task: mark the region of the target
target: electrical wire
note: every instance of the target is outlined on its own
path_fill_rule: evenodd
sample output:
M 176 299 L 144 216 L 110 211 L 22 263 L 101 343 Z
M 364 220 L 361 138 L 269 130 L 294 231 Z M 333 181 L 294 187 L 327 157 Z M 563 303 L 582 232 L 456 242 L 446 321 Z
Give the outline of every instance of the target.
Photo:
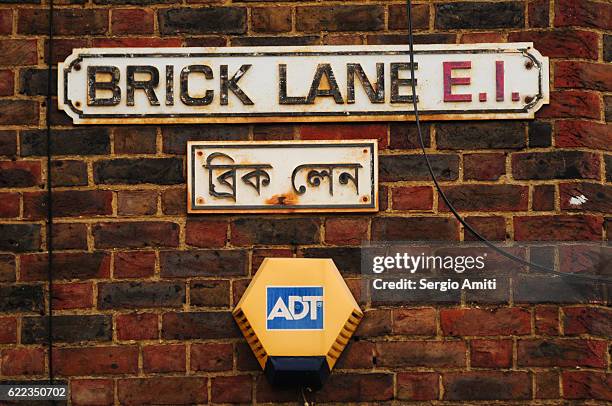
M 467 230 L 483 243 L 501 255 L 509 259 L 526 266 L 532 267 L 540 271 L 560 276 L 593 281 L 612 284 L 612 278 L 603 278 L 595 276 L 560 272 L 542 265 L 526 260 L 515 255 L 498 247 L 479 233 L 462 218 L 441 188 L 432 168 L 424 143 L 417 103 L 414 62 L 414 43 L 412 13 L 412 0 L 407 0 L 406 4 L 407 8 L 408 32 L 410 61 L 411 83 L 412 99 L 418 136 L 423 158 L 426 164 L 428 171 L 437 191 L 442 199 L 453 215 L 463 226 Z
M 48 259 L 47 280 L 48 278 L 48 311 L 47 324 L 48 334 L 47 338 L 48 342 L 48 354 L 49 384 L 53 384 L 54 379 L 53 360 L 53 307 L 52 303 L 53 279 L 53 222 L 52 199 L 52 169 L 51 108 L 52 104 L 53 74 L 53 42 L 54 38 L 53 25 L 54 1 L 49 0 L 48 32 L 47 53 L 47 83 L 46 106 L 46 137 L 47 159 L 47 226 L 46 235 Z

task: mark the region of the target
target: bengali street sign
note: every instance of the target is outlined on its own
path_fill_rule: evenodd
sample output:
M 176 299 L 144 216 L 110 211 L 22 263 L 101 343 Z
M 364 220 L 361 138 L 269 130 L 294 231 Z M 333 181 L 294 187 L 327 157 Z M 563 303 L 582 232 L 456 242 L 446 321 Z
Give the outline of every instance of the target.
M 188 162 L 188 213 L 246 212 L 299 212 L 378 211 L 378 179 L 377 140 L 352 141 L 278 141 L 212 142 L 196 141 L 188 142 L 187 152 Z
M 59 106 L 78 124 L 212 123 L 306 121 L 381 121 L 414 119 L 410 89 L 411 79 L 408 46 L 334 46 L 222 48 L 108 48 L 77 49 L 58 67 Z M 418 105 L 424 119 L 443 120 L 504 119 L 533 118 L 534 113 L 549 100 L 549 62 L 529 43 L 502 43 L 496 44 L 442 45 L 417 45 L 415 49 L 415 75 Z

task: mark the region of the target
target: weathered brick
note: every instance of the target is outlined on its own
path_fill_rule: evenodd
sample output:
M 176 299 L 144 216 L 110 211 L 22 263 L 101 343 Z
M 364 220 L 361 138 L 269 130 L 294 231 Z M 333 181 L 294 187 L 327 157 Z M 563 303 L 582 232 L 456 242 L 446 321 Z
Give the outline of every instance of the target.
M 53 285 L 52 297 L 53 309 L 59 310 L 78 309 L 91 308 L 93 305 L 93 287 L 92 283 L 63 283 Z
M 208 248 L 214 248 L 223 247 L 226 243 L 229 224 L 229 220 L 194 219 L 188 219 L 185 228 L 185 240 L 186 244 L 197 247 Z
M 612 30 L 612 5 L 605 2 L 598 2 L 586 0 L 559 0 L 555 2 L 555 15 L 554 24 L 556 27 L 571 26 L 577 26 L 597 28 L 604 30 Z
M 518 356 L 517 360 L 519 367 L 586 367 L 603 368 L 607 366 L 607 346 L 606 341 L 600 340 L 574 339 L 530 339 L 530 340 L 518 340 L 517 352 Z
M 92 46 L 96 47 L 109 48 L 140 47 L 181 47 L 183 42 L 182 38 L 170 38 L 148 37 L 116 37 L 110 38 L 107 37 L 103 38 L 94 38 L 92 41 Z
M 436 240 L 457 240 L 459 236 L 459 232 L 458 223 L 453 219 L 446 217 L 377 217 L 372 220 L 372 240 L 383 241 Z
M 113 195 L 111 191 L 99 190 L 66 190 L 52 192 L 52 212 L 55 217 L 84 217 L 112 214 L 112 203 Z M 35 220 L 45 218 L 48 210 L 47 205 L 47 200 L 48 196 L 46 192 L 23 193 L 24 218 Z
M 407 16 L 407 6 L 404 4 L 391 4 L 388 8 L 388 28 L 391 30 L 407 30 L 408 25 Z M 429 26 L 429 19 L 430 15 L 429 10 L 429 5 L 425 4 L 413 4 L 411 12 L 413 29 L 418 30 L 426 30 Z
M 74 279 L 93 279 L 108 278 L 110 275 L 110 254 L 99 251 L 91 253 L 54 253 L 54 262 L 53 275 L 55 280 Z M 48 258 L 46 253 L 44 254 L 30 254 L 21 256 L 21 267 L 20 278 L 24 281 L 45 281 L 47 277 Z
M 208 378 L 204 377 L 154 377 L 148 378 L 121 379 L 117 381 L 117 396 L 122 405 L 163 404 L 198 404 L 207 403 L 208 399 L 208 389 L 207 391 Z
M 605 165 L 605 169 L 606 173 L 605 175 L 606 181 L 611 182 L 612 182 L 612 155 L 604 155 Z
M 436 5 L 435 26 L 436 29 L 479 29 L 502 28 L 523 28 L 525 19 L 524 14 L 524 7 L 522 3 L 514 1 L 512 2 L 497 2 L 493 3 L 477 2 L 462 2 Z
M 323 402 L 379 402 L 391 400 L 393 397 L 393 374 L 387 373 L 378 373 L 356 374 L 347 373 L 343 374 L 335 374 L 331 375 L 322 390 L 317 393 L 317 399 Z
M 54 315 L 53 320 L 53 324 L 52 335 L 54 342 L 65 343 L 73 343 L 87 341 L 112 341 L 112 317 L 108 315 Z M 48 317 L 24 317 L 22 320 L 21 337 L 21 342 L 25 344 L 43 344 L 47 342 L 48 338 Z
M 51 137 L 51 151 L 53 156 L 74 155 L 104 155 L 110 153 L 110 138 L 108 129 L 104 128 L 78 128 L 80 129 L 58 130 L 52 130 Z M 21 144 L 21 156 L 45 156 L 47 153 L 47 135 L 46 130 L 28 130 L 21 132 L 20 136 Z
M 604 124 L 584 121 L 564 120 L 556 122 L 555 146 L 562 148 L 580 148 L 580 147 L 604 150 L 612 151 L 612 146 L 610 142 L 610 135 L 612 131 L 612 123 Z
M 384 29 L 384 8 L 380 5 L 335 5 L 333 6 L 305 7 L 297 7 L 296 12 L 296 29 L 306 33 L 325 31 L 375 31 Z
M 16 318 L 12 317 L 0 317 L 0 344 L 15 344 L 17 339 L 17 322 Z
M 63 376 L 109 375 L 135 373 L 138 371 L 138 346 L 106 346 L 104 347 L 94 347 L 54 348 L 53 353 L 54 369 L 57 374 Z
M 158 315 L 147 313 L 134 313 L 132 314 L 121 314 L 116 316 L 116 332 L 118 340 L 141 340 L 158 339 Z
M 577 58 L 598 59 L 598 53 L 597 44 L 599 35 L 593 32 L 568 29 L 566 30 L 544 31 L 521 31 L 508 33 L 508 42 L 521 42 L 526 41 L 534 43 L 534 47 L 544 55 L 554 58 Z M 550 100 L 553 101 L 553 96 Z
M 0 62 L 0 66 L 11 66 L 16 65 L 20 66 L 37 64 L 38 55 L 37 52 L 37 40 L 13 39 L 4 39 L 0 41 L 0 54 L 3 56 Z
M 301 251 L 298 256 L 308 258 L 332 258 L 342 275 L 354 275 L 360 273 L 360 248 L 356 247 L 328 247 L 320 248 L 316 247 L 314 248 L 308 248 Z
M 559 398 L 559 374 L 554 371 L 546 371 L 542 372 L 535 372 L 535 392 L 534 397 L 537 399 L 555 399 Z
M 161 276 L 168 277 L 215 276 L 237 276 L 246 275 L 247 259 L 246 251 L 242 250 L 196 250 L 193 249 L 184 251 L 160 251 L 160 260 Z
M 121 34 L 151 34 L 154 30 L 154 12 L 150 9 L 141 8 L 139 9 L 113 9 L 111 16 L 111 28 L 114 35 Z
M 115 128 L 113 132 L 114 152 L 117 154 L 154 154 L 156 151 L 156 140 L 157 136 L 155 127 L 147 126 L 124 126 Z
M 472 44 L 481 43 L 494 43 L 505 42 L 505 36 L 503 32 L 476 32 L 472 33 L 463 33 L 460 39 L 460 43 Z
M 391 123 L 389 126 L 390 140 L 389 149 L 420 149 L 421 147 L 417 128 L 415 124 L 401 122 L 403 123 Z M 431 141 L 431 135 L 430 135 L 432 126 L 427 123 L 420 123 L 424 146 L 429 148 Z
M 473 153 L 463 155 L 464 175 L 464 179 L 469 180 L 497 180 L 505 174 L 506 154 L 500 153 Z
M 596 241 L 601 239 L 603 221 L 601 217 L 585 215 L 556 215 L 552 216 L 518 216 L 514 217 L 515 240 L 520 241 L 525 241 L 532 240 L 536 241 L 591 240 Z
M 495 121 L 489 122 L 456 122 L 440 123 L 436 125 L 436 141 L 438 149 L 520 149 L 525 147 L 525 124 L 520 121 L 509 122 Z
M 604 91 L 610 91 L 612 87 L 610 80 L 612 77 L 612 69 L 609 64 L 605 64 L 586 62 L 564 61 L 555 62 L 554 86 L 557 88 L 571 88 L 586 89 Z
M 20 206 L 20 195 L 17 193 L 0 193 L 0 217 L 5 218 L 13 218 L 19 216 Z
M 13 13 L 11 9 L 2 9 L 0 12 L 0 35 L 8 35 L 12 33 L 13 21 Z
M 15 87 L 14 78 L 14 73 L 10 70 L 0 70 L 0 96 L 12 96 L 14 93 Z M 1 20 L 1 14 L 0 17 Z
M 236 325 L 230 312 L 223 311 L 219 312 L 201 312 L 179 313 L 167 313 L 163 315 L 162 324 L 162 337 L 165 339 L 185 340 L 186 339 L 209 339 L 232 338 L 241 337 L 241 334 Z
M 427 367 L 431 368 L 442 367 L 465 367 L 466 361 L 466 344 L 461 341 L 433 341 L 429 340 L 419 341 L 410 340 L 412 341 L 390 342 L 381 342 L 376 344 L 377 352 L 377 366 L 382 367 Z
M 208 7 L 195 9 L 185 8 L 161 9 L 158 14 L 159 24 L 159 30 L 162 35 L 181 34 L 209 34 L 213 33 L 230 34 L 242 34 L 246 32 L 246 19 L 247 17 L 246 8 L 238 7 Z
M 43 348 L 25 348 L 11 348 L 3 349 L 0 353 L 1 366 L 0 371 L 5 376 L 32 375 L 40 375 L 44 373 L 45 365 L 45 356 Z
M 234 220 L 231 224 L 231 244 L 239 246 L 259 244 L 278 245 L 314 244 L 320 241 L 319 229 L 320 225 L 318 220 L 307 218 L 275 219 L 259 218 L 243 218 Z
M 429 186 L 399 186 L 401 187 L 392 188 L 392 206 L 393 210 L 412 210 L 431 211 L 433 208 L 433 189 Z
M 540 305 L 535 307 L 535 328 L 536 334 L 545 335 L 550 335 L 554 336 L 558 335 L 559 331 L 559 307 L 552 305 Z
M 19 224 L 0 224 L 0 251 L 21 252 L 36 251 L 40 249 L 41 245 L 40 224 L 33 224 L 21 223 Z
M 83 38 L 53 38 L 53 45 L 52 60 L 49 59 L 49 46 L 48 39 L 45 39 L 45 53 L 44 57 L 45 63 L 49 63 L 56 64 L 63 61 L 72 53 L 73 49 L 78 48 L 87 48 L 87 39 Z M 57 120 L 53 120 L 53 124 L 57 124 Z
M 368 229 L 368 219 L 364 218 L 348 217 L 342 218 L 329 218 L 325 220 L 325 242 L 329 244 L 344 245 L 359 245 L 366 238 Z
M 36 285 L 9 285 L 5 286 L 0 286 L 0 312 L 42 312 L 44 307 L 44 299 L 42 286 Z
M 551 91 L 550 104 L 546 105 L 537 113 L 537 117 L 542 118 L 586 118 L 599 119 L 601 106 L 599 95 L 593 92 L 589 92 L 578 90 L 565 90 L 561 91 Z
M 47 95 L 48 89 L 48 73 L 47 69 L 30 68 L 28 69 L 21 69 L 19 72 L 19 94 L 29 96 L 42 96 Z M 51 91 L 53 96 L 57 96 L 57 70 L 52 70 L 52 82 Z
M 460 186 L 445 186 L 442 188 L 450 203 L 459 211 L 526 211 L 528 206 L 528 199 L 529 189 L 527 186 L 509 185 L 462 185 Z M 448 211 L 446 204 L 439 197 L 439 205 L 440 211 Z
M 250 347 L 246 342 L 236 344 L 236 363 L 238 371 L 260 371 L 261 368 Z M 231 367 L 231 357 L 230 359 L 230 369 Z M 262 399 L 258 396 L 258 400 Z
M 562 371 L 564 399 L 593 399 L 607 401 L 612 401 L 612 393 L 609 388 L 612 387 L 612 374 L 604 372 L 586 371 Z
M 432 308 L 417 308 L 411 309 L 409 308 L 393 309 L 393 334 L 412 335 L 417 335 L 432 336 L 436 334 L 436 311 Z
M 320 43 L 320 37 L 316 35 L 306 36 L 282 36 L 277 35 L 273 36 L 243 36 L 231 38 L 231 45 L 234 46 L 294 46 L 315 45 Z
M 612 35 L 604 35 L 603 45 L 604 51 L 604 61 L 608 62 L 612 61 Z
M 78 186 L 86 186 L 88 183 L 87 168 L 87 162 L 76 160 L 53 160 L 51 164 L 52 185 L 55 187 Z
M 506 229 L 505 218 L 496 216 L 469 216 L 465 218 L 465 221 L 481 235 L 490 240 L 495 240 L 500 241 L 506 239 Z M 476 241 L 478 237 L 474 236 L 467 228 L 464 231 L 464 239 L 467 241 Z
M 73 405 L 108 405 L 114 403 L 114 382 L 110 379 L 70 379 L 70 398 Z
M 0 282 L 14 282 L 16 279 L 16 260 L 14 255 L 8 254 L 0 254 Z
M 528 129 L 529 147 L 534 148 L 543 147 L 547 147 L 551 146 L 552 142 L 552 126 L 549 122 L 537 121 L 529 123 Z
M 212 380 L 211 401 L 221 403 L 251 403 L 252 399 L 252 393 L 253 379 L 251 375 L 239 375 L 235 376 L 215 377 Z
M 96 184 L 134 184 L 149 183 L 163 185 L 179 184 L 184 182 L 183 164 L 183 160 L 179 158 L 135 158 L 133 159 L 123 158 L 117 159 L 103 160 L 95 162 L 93 166 L 94 172 L 94 180 Z
M 461 372 L 451 372 L 442 374 L 445 400 L 526 400 L 531 399 L 531 379 L 529 373 L 516 371 L 463 371 Z
M 108 29 L 108 10 L 100 8 L 91 9 L 81 8 L 56 9 L 53 16 L 54 21 L 53 28 L 54 35 L 102 35 L 106 33 Z M 46 35 L 48 31 L 48 25 L 49 13 L 47 9 L 40 9 L 33 8 L 29 9 L 20 9 L 17 25 L 17 31 L 19 34 L 42 35 Z
M 233 349 L 232 344 L 226 343 L 195 343 L 191 345 L 191 361 L 190 365 L 192 371 L 224 371 L 232 369 Z
M 576 183 L 563 183 L 559 185 L 560 201 L 561 209 L 571 211 L 571 210 L 590 211 L 609 213 L 612 211 L 612 186 L 593 183 L 581 182 Z
M 178 214 L 182 214 L 186 212 L 186 187 L 179 188 L 175 188 L 167 189 L 163 191 L 161 196 L 162 210 L 164 214 L 169 215 Z
M 400 400 L 416 401 L 437 400 L 439 396 L 439 386 L 438 381 L 439 377 L 438 373 L 432 372 L 403 372 L 397 374 L 397 399 Z
M 379 124 L 307 124 L 300 127 L 300 138 L 304 140 L 339 140 L 362 139 L 377 139 L 379 148 L 384 149 L 388 146 L 387 135 L 388 129 L 387 125 Z
M 294 252 L 292 249 L 276 248 L 272 248 L 268 249 L 265 248 L 261 249 L 253 249 L 251 264 L 251 273 L 253 274 L 258 271 L 264 259 L 269 257 L 282 258 L 289 258 L 294 256 Z
M 359 340 L 361 341 L 352 340 L 344 350 L 336 363 L 335 368 L 342 369 L 371 369 L 374 365 L 375 350 L 374 343 L 367 341 Z
M 41 165 L 40 161 L 0 161 L 0 188 L 18 188 L 39 186 L 41 182 Z
M 532 207 L 534 211 L 550 211 L 554 210 L 555 204 L 555 185 L 536 185 L 533 190 L 532 201 Z
M 270 33 L 287 32 L 291 31 L 292 25 L 292 9 L 288 7 L 283 7 L 275 6 L 273 7 L 259 7 L 251 9 L 251 18 L 252 30 L 255 32 Z
M 7 156 L 12 157 L 16 156 L 17 150 L 17 142 L 16 131 L 0 131 L 0 156 Z
M 565 335 L 573 335 L 588 334 L 598 336 L 605 338 L 609 337 L 612 333 L 612 312 L 609 308 L 597 307 L 567 307 L 563 309 L 564 316 L 563 325 Z
M 175 223 L 170 222 L 153 221 L 149 222 L 98 223 L 93 225 L 92 230 L 96 247 L 101 248 L 135 248 L 158 247 L 174 247 L 178 246 L 178 240 L 179 226 Z
M 155 270 L 156 258 L 155 252 L 151 251 L 127 251 L 125 252 L 119 252 L 115 253 L 114 262 L 114 270 L 113 274 L 115 278 L 144 278 L 153 276 Z
M 228 307 L 230 303 L 230 298 L 229 291 L 230 285 L 228 280 L 204 280 L 202 281 L 192 281 L 190 284 L 190 302 L 191 306 L 222 307 Z
M 441 327 L 444 334 L 451 336 L 483 336 L 506 335 L 525 335 L 531 333 L 531 316 L 529 311 L 523 308 L 514 307 L 516 308 L 498 308 L 488 309 L 472 308 L 450 309 L 442 309 L 440 313 Z
M 117 214 L 121 216 L 148 216 L 155 215 L 157 211 L 157 200 L 158 192 L 153 190 L 126 190 L 117 192 Z
M 172 345 L 165 345 L 148 345 L 143 347 L 143 368 L 145 372 L 153 373 L 176 372 L 184 372 L 186 364 L 186 348 L 184 344 Z
M 432 34 L 417 34 L 413 36 L 414 40 L 414 44 L 454 44 L 456 41 L 456 34 L 448 33 L 434 33 Z M 366 36 L 367 44 L 372 45 L 391 45 L 408 44 L 408 36 L 405 34 L 375 34 Z
M 381 182 L 413 181 L 419 181 L 430 180 L 430 175 L 422 155 L 411 155 L 383 155 L 379 157 L 379 177 Z M 428 157 L 432 167 L 434 174 L 438 180 L 457 180 L 459 169 L 459 156 L 450 154 L 430 154 Z
M 364 312 L 364 317 L 362 320 L 355 333 L 356 337 L 362 338 L 363 337 L 369 337 L 382 336 L 391 334 L 392 326 L 391 311 L 388 309 L 372 309 Z
M 290 140 L 294 139 L 294 136 L 298 127 L 294 125 L 280 124 L 255 124 L 253 128 L 253 140 Z
M 512 340 L 472 340 L 470 343 L 470 364 L 472 367 L 493 368 L 510 368 L 512 364 Z
M 599 172 L 600 160 L 598 155 L 593 153 L 580 151 L 562 151 L 516 153 L 512 155 L 512 164 L 513 178 L 521 180 L 573 179 L 599 179 Z
M 530 0 L 528 3 L 528 17 L 529 15 L 528 23 L 529 27 L 538 28 L 544 28 L 550 26 L 550 3 L 546 0 Z
M 185 287 L 184 283 L 167 282 L 119 282 L 115 283 L 103 283 L 98 285 L 98 309 L 133 309 L 146 308 L 169 307 L 181 307 L 185 302 Z

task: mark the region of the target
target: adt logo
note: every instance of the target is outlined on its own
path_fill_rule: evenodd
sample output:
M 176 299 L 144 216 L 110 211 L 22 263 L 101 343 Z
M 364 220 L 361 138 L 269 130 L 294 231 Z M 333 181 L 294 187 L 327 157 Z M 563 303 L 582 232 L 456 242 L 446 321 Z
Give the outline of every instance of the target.
M 267 330 L 323 330 L 323 287 L 267 287 Z

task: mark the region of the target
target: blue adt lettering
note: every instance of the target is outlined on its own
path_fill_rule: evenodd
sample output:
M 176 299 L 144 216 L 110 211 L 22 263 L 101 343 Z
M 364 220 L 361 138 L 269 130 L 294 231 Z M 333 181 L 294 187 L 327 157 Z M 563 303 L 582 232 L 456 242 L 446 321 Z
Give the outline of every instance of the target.
M 324 306 L 323 301 L 323 287 L 312 286 L 306 287 L 293 286 L 291 287 L 267 287 L 267 321 L 266 325 L 268 330 L 323 330 L 323 325 Z

